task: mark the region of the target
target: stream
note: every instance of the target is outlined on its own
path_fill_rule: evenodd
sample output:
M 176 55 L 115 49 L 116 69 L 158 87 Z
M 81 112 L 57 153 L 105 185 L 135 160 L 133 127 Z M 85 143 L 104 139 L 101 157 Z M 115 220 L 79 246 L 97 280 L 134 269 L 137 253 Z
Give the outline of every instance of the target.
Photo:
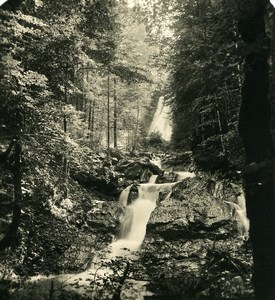
M 156 183 L 158 175 L 152 175 L 147 183 L 137 184 L 138 197 L 128 204 L 128 200 L 132 185 L 129 186 L 121 192 L 117 205 L 124 207 L 125 212 L 124 217 L 120 225 L 119 233 L 116 239 L 104 249 L 95 255 L 88 267 L 85 271 L 77 274 L 63 274 L 56 276 L 34 276 L 30 278 L 29 283 L 41 285 L 37 292 L 41 294 L 52 289 L 56 293 L 62 290 L 72 291 L 77 294 L 88 295 L 94 299 L 102 298 L 106 299 L 110 297 L 105 284 L 110 284 L 116 274 L 121 267 L 121 262 L 124 270 L 127 266 L 127 261 L 134 261 L 139 259 L 139 251 L 146 235 L 146 227 L 152 213 L 157 206 L 160 194 L 164 196 L 166 201 L 170 197 L 172 189 L 182 180 L 188 177 L 194 177 L 196 174 L 189 172 L 176 172 L 178 181 L 169 183 Z M 147 295 L 152 294 L 146 288 L 146 282 L 138 281 L 134 281 L 134 288 L 136 291 L 135 300 L 142 299 Z M 110 267 L 115 264 L 117 259 L 120 261 L 118 269 Z M 154 162 L 160 167 L 159 159 Z M 38 300 L 40 295 L 36 295 Z
M 165 200 L 169 199 L 172 189 L 182 180 L 188 177 L 193 177 L 195 174 L 188 172 L 178 172 L 178 181 L 170 183 L 155 183 L 157 176 L 153 174 L 147 183 L 137 185 L 138 191 L 138 197 L 129 204 L 127 203 L 131 188 L 130 186 L 123 190 L 118 200 L 119 204 L 125 206 L 125 213 L 123 221 L 121 222 L 118 237 L 110 245 L 94 258 L 90 266 L 86 271 L 79 274 L 69 275 L 63 275 L 58 278 L 59 282 L 66 286 L 67 289 L 76 288 L 78 293 L 83 294 L 87 293 L 92 294 L 92 293 L 97 294 L 94 286 L 91 287 L 91 279 L 96 282 L 97 288 L 101 285 L 103 286 L 106 280 L 114 275 L 114 271 L 108 265 L 113 263 L 118 258 L 123 259 L 125 264 L 128 259 L 132 261 L 139 259 L 139 251 L 146 235 L 146 227 L 152 213 L 157 206 L 160 193 L 165 195 Z M 135 285 L 140 285 L 138 293 L 140 295 L 134 299 L 143 299 L 148 293 L 142 282 L 135 282 Z M 141 286 L 143 291 L 140 290 Z
M 59 296 L 74 299 L 76 294 L 80 295 L 84 299 L 113 299 L 115 293 L 120 297 L 115 299 L 140 300 L 155 295 L 148 286 L 151 280 L 147 273 L 154 278 L 154 274 L 163 276 L 168 278 L 177 274 L 195 274 L 191 276 L 198 276 L 208 263 L 206 259 L 214 245 L 235 249 L 234 242 L 239 248 L 248 237 L 249 222 L 246 216 L 245 200 L 242 189 L 232 198 L 225 194 L 221 196 L 221 182 L 216 182 L 212 189 L 213 197 L 209 197 L 205 184 L 207 181 L 197 178 L 194 172 L 182 171 L 173 171 L 175 182 L 158 183 L 158 175 L 152 174 L 147 183 L 130 185 L 122 191 L 118 200 L 117 206 L 122 207 L 124 211 L 117 237 L 108 245 L 100 251 L 97 251 L 86 270 L 80 273 L 45 276 L 34 276 L 30 278 L 20 292 L 20 296 L 13 299 L 43 299 L 51 294 L 59 300 Z M 225 222 L 229 222 L 233 215 L 236 220 L 239 239 L 229 239 L 225 234 L 227 229 L 223 229 Z M 131 268 L 137 265 L 142 270 L 145 256 L 151 261 L 146 270 L 140 271 L 142 275 L 133 275 Z M 150 162 L 162 167 L 160 160 L 156 158 Z M 178 284 L 175 280 L 175 285 L 184 287 L 185 283 Z M 239 256 L 238 250 L 234 250 L 233 255 Z M 157 279 L 157 284 L 161 284 L 163 280 Z M 131 193 L 134 187 L 134 198 Z M 242 250 L 241 255 L 247 254 Z M 148 234 L 148 221 L 150 225 Z M 205 224 L 200 224 L 202 219 Z M 177 196 L 180 191 L 181 197 Z

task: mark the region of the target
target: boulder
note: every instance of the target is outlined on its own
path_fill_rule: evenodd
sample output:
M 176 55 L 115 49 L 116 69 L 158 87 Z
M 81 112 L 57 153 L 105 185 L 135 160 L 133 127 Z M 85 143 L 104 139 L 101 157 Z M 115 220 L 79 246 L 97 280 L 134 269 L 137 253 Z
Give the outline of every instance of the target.
M 226 204 L 222 198 L 215 197 L 208 189 L 208 179 L 196 178 L 189 178 L 176 185 L 172 192 L 170 199 L 166 198 L 161 202 L 159 204 L 152 214 L 148 225 L 148 229 L 159 234 L 163 237 L 170 240 L 181 238 L 197 238 L 205 236 L 211 239 L 216 238 L 224 238 L 231 234 L 235 233 L 233 228 L 237 227 L 233 225 L 234 219 L 232 216 L 232 209 Z
M 93 201 L 91 209 L 86 213 L 86 221 L 88 226 L 93 229 L 100 229 L 101 234 L 102 233 L 116 233 L 117 229 L 117 216 L 116 218 L 117 210 L 117 206 L 115 202 L 111 202 L 101 201 L 97 200 Z
M 129 205 L 135 200 L 138 198 L 138 188 L 136 184 L 133 184 L 130 190 L 129 195 L 127 201 L 127 205 Z
M 172 172 L 164 172 L 162 175 L 158 176 L 157 181 L 155 182 L 159 183 L 174 182 L 175 182 L 177 178 L 177 174 L 176 174 Z
M 145 158 L 141 159 L 136 159 L 126 160 L 119 162 L 115 168 L 115 172 L 116 171 L 124 173 L 126 179 L 129 180 L 138 180 L 141 182 L 147 182 L 152 174 L 159 175 L 161 175 L 163 172 L 159 167 L 150 162 L 149 158 Z
M 134 162 L 136 163 L 132 163 L 127 166 L 124 172 L 126 178 L 132 180 L 138 180 L 142 176 L 144 169 L 142 164 L 138 162 Z
M 76 180 L 80 185 L 88 189 L 95 190 L 112 195 L 116 195 L 120 193 L 124 189 L 125 185 L 124 175 L 118 172 L 113 171 L 104 166 L 102 168 L 97 170 L 97 173 L 93 170 L 85 170 L 71 169 L 70 175 L 72 179 Z

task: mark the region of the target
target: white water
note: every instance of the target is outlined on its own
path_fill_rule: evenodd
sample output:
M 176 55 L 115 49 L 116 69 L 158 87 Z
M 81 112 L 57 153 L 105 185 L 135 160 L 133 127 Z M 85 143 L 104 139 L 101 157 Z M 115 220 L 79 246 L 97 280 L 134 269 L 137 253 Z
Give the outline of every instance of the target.
M 111 257 L 131 255 L 132 252 L 139 250 L 146 235 L 146 227 L 151 214 L 155 208 L 160 192 L 167 193 L 165 200 L 169 199 L 173 187 L 181 180 L 190 177 L 195 177 L 194 173 L 181 171 L 183 172 L 176 172 L 178 182 L 157 184 L 155 182 L 158 176 L 159 175 L 152 175 L 148 183 L 138 185 L 138 197 L 134 202 L 129 205 L 127 205 L 129 193 L 130 193 L 131 186 L 129 186 L 123 190 L 119 198 L 119 203 L 126 206 L 126 212 L 120 227 L 119 238 L 110 245 L 111 253 Z
M 151 176 L 148 183 L 155 183 L 158 176 L 159 175 L 153 175 L 155 174 L 151 175 Z
M 131 187 L 133 186 L 131 185 L 130 185 L 122 191 L 119 198 L 119 204 L 125 206 L 125 207 L 127 206 L 127 202 Z
M 158 197 L 159 197 L 159 192 L 167 192 L 168 194 L 166 198 L 170 196 L 171 193 L 169 193 L 172 189 L 178 182 L 168 183 L 158 184 L 152 183 L 140 184 L 138 187 L 138 198 L 132 203 L 126 207 L 126 211 L 125 216 L 120 228 L 119 238 L 110 245 L 111 251 L 111 257 L 128 255 L 135 251 L 139 250 L 145 237 L 146 233 L 146 227 L 152 212 L 155 209 Z M 130 190 L 128 186 L 121 194 L 122 203 L 127 203 L 127 200 Z M 124 197 L 127 195 L 127 198 Z
M 138 247 L 142 243 L 146 233 L 146 226 L 149 220 L 152 211 L 155 209 L 156 205 L 155 201 L 151 201 L 147 199 L 139 198 L 131 204 L 127 208 L 125 219 L 122 224 L 122 228 L 121 232 L 120 239 L 125 240 L 128 242 L 135 243 Z
M 172 133 L 172 128 L 170 118 L 171 114 L 171 110 L 169 106 L 165 105 L 164 101 L 164 97 L 160 97 L 158 101 L 157 109 L 154 115 L 151 125 L 149 129 L 149 133 L 158 132 L 159 132 L 164 140 L 169 141 L 170 141 Z
M 224 201 L 229 204 L 233 207 L 235 208 L 236 216 L 238 227 L 238 231 L 240 236 L 247 240 L 249 236 L 249 232 L 250 222 L 248 218 L 247 219 L 246 206 L 245 199 L 243 191 L 241 194 L 237 196 L 237 203 L 235 203 L 228 201 Z
M 162 169 L 161 163 L 161 159 L 159 158 L 154 158 L 150 160 L 150 164 L 151 163 L 157 166 L 161 169 Z
M 173 173 L 177 174 L 177 181 L 180 181 L 186 178 L 192 178 L 196 176 L 195 173 L 186 171 L 177 171 L 179 172 L 175 172 Z
M 242 191 L 241 194 L 237 196 L 237 203 L 241 210 L 245 211 L 246 213 L 246 204 L 244 194 Z

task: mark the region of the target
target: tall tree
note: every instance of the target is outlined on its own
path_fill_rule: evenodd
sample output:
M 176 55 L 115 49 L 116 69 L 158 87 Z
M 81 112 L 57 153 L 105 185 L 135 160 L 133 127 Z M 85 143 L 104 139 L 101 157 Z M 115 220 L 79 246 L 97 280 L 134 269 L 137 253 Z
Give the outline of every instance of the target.
M 178 13 L 174 16 L 174 37 L 171 44 L 172 45 L 170 62 L 171 66 L 171 90 L 174 127 L 172 140 L 175 146 L 193 150 L 197 162 L 206 163 L 210 166 L 220 167 L 226 163 L 231 154 L 230 150 L 240 144 L 236 142 L 237 132 L 236 127 L 238 110 L 240 101 L 239 90 L 239 60 L 237 44 L 238 38 L 236 31 L 236 6 L 233 1 L 190 1 L 186 0 L 178 4 L 177 9 Z
M 0 248 L 4 249 L 14 242 L 19 222 L 21 206 L 31 205 L 22 194 L 21 185 L 28 185 L 34 192 L 47 185 L 52 180 L 47 181 L 48 176 L 41 176 L 41 173 L 47 174 L 58 181 L 58 187 L 61 191 L 62 198 L 67 196 L 65 181 L 68 175 L 68 163 L 72 158 L 72 149 L 80 149 L 80 144 L 87 145 L 88 126 L 85 122 L 85 114 L 88 108 L 83 105 L 83 111 L 78 111 L 76 98 L 85 97 L 83 103 L 88 101 L 87 85 L 90 78 L 84 79 L 82 65 L 92 65 L 93 69 L 104 67 L 113 57 L 115 46 L 110 32 L 115 28 L 112 8 L 116 1 L 82 1 L 81 8 L 78 1 L 42 1 L 24 0 L 20 8 L 8 5 L 0 9 L 1 20 L 0 25 L 1 35 L 0 72 L 0 137 L 1 147 L 6 147 L 7 151 L 1 154 L 0 163 L 2 168 L 7 167 L 13 175 L 14 181 L 14 196 L 9 200 L 13 202 L 13 215 L 10 228 L 5 237 L 0 242 Z M 105 75 L 98 72 L 95 77 L 97 81 L 102 82 Z M 22 148 L 24 152 L 24 180 L 22 180 Z M 48 164 L 53 164 L 56 174 L 52 174 Z M 96 23 L 97 27 L 87 26 L 89 22 Z M 99 26 L 104 15 L 103 25 Z M 41 200 L 45 198 L 43 194 Z
M 114 148 L 117 148 L 117 89 L 116 91 L 117 87 L 116 81 L 117 82 L 116 78 L 114 78 L 114 91 L 113 89 L 114 96 L 113 94 L 114 102 L 114 107 L 113 126 L 114 144 Z
M 109 152 L 110 144 L 110 71 L 108 67 L 107 82 L 107 146 Z
M 250 238 L 253 250 L 254 268 L 253 280 L 255 287 L 256 299 L 275 299 L 275 221 L 274 166 L 274 148 L 271 133 L 271 113 L 269 97 L 269 69 L 268 65 L 269 49 L 269 41 L 266 32 L 265 20 L 266 6 L 269 1 L 261 0 L 242 0 L 237 2 L 239 3 L 239 30 L 247 49 L 245 58 L 244 71 L 244 80 L 242 88 L 242 100 L 239 119 L 239 131 L 243 141 L 246 157 L 243 175 L 245 183 L 247 207 L 247 213 L 250 220 Z

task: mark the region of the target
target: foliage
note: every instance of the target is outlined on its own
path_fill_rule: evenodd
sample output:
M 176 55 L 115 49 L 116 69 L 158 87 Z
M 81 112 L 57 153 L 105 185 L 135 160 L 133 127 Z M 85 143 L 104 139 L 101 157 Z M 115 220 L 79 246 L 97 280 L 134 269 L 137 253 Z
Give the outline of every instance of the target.
M 163 150 L 167 147 L 167 143 L 166 141 L 162 139 L 161 133 L 157 132 L 153 132 L 148 136 L 150 137 L 146 137 L 143 142 L 145 149 L 146 147 L 152 150 Z
M 120 144 L 130 150 L 139 146 L 139 136 L 142 129 L 141 123 L 152 88 L 152 68 L 148 69 L 147 65 L 153 55 L 157 53 L 157 48 L 150 46 L 146 40 L 147 36 L 144 24 L 139 24 L 124 2 L 110 1 L 82 1 L 80 6 L 78 1 L 61 1 L 57 4 L 53 1 L 22 1 L 20 6 L 15 9 L 5 6 L 0 10 L 1 18 L 0 28 L 3 39 L 3 50 L 0 56 L 1 81 L 0 86 L 2 92 L 0 98 L 1 102 L 0 129 L 2 149 L 7 146 L 14 133 L 19 132 L 24 151 L 24 180 L 22 184 L 24 192 L 24 203 L 19 203 L 22 208 L 40 204 L 45 205 L 49 199 L 54 198 L 54 203 L 68 198 L 70 193 L 68 183 L 71 169 L 89 170 L 94 177 L 98 176 L 103 180 L 109 180 L 107 174 L 99 174 L 104 168 L 98 158 L 90 159 L 95 150 L 100 150 L 106 146 L 107 124 L 111 131 L 117 130 Z M 113 95 L 114 89 L 113 78 L 118 79 L 117 90 L 117 129 L 113 124 L 113 114 L 107 119 L 107 111 L 112 111 L 114 103 Z M 137 36 L 133 36 L 131 30 L 136 30 Z M 107 93 L 110 97 L 110 103 L 107 104 Z
M 142 2 L 135 10 L 142 12 L 150 28 L 149 30 L 152 41 L 162 45 L 159 56 L 159 66 L 168 78 L 162 83 L 162 89 L 168 97 L 173 113 L 173 131 L 172 142 L 174 147 L 185 151 L 192 149 L 200 164 L 202 156 L 209 162 L 208 167 L 215 162 L 215 155 L 211 155 L 214 144 L 217 149 L 217 155 L 221 154 L 226 157 L 226 164 L 232 165 L 236 168 L 240 166 L 241 151 L 235 151 L 241 147 L 237 132 L 237 122 L 240 103 L 241 69 L 241 50 L 242 44 L 238 35 L 237 24 L 237 11 L 236 2 L 232 0 L 223 2 L 206 0 L 200 1 L 169 1 L 159 0 Z M 223 165 L 216 165 L 217 168 Z
M 196 4 L 192 1 L 185 1 L 176 16 L 175 27 L 175 41 L 173 46 L 171 84 L 173 96 L 172 100 L 173 116 L 175 124 L 173 138 L 175 145 L 180 145 L 193 150 L 196 154 L 196 149 L 210 138 L 216 137 L 213 142 L 217 145 L 222 153 L 230 156 L 230 146 L 226 140 L 227 133 L 231 132 L 236 136 L 237 117 L 240 100 L 239 90 L 240 86 L 240 58 L 238 54 L 238 39 L 236 31 L 236 8 L 233 1 L 222 3 L 206 1 L 201 1 Z M 207 147 L 202 147 L 207 154 Z

